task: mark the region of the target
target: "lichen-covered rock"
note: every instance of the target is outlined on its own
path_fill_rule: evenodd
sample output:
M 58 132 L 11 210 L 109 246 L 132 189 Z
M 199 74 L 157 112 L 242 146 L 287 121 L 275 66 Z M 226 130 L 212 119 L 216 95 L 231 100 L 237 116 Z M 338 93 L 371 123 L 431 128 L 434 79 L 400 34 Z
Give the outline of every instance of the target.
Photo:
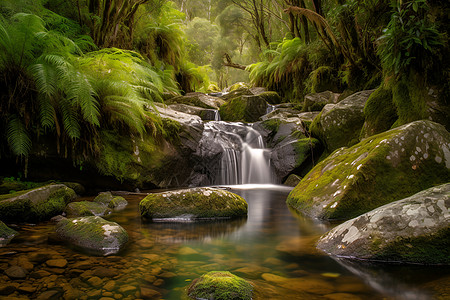
M 125 208 L 128 203 L 123 197 L 119 196 L 114 196 L 109 192 L 102 192 L 98 194 L 98 195 L 94 200 L 94 202 L 102 204 L 113 210 L 120 210 L 124 208 Z
M 311 216 L 326 219 L 349 219 L 383 205 L 409 196 L 432 186 L 450 181 L 450 135 L 442 125 L 426 120 L 410 123 L 366 139 L 351 148 L 342 148 L 337 150 L 311 170 L 288 196 L 287 203 L 294 208 Z
M 100 203 L 96 202 L 84 201 L 74 202 L 68 204 L 65 209 L 65 212 L 69 218 L 73 217 L 92 216 L 101 216 L 101 217 L 109 215 L 112 211 L 107 205 Z
M 14 230 L 8 227 L 1 221 L 0 222 L 0 247 L 6 246 L 18 233 Z
M 250 283 L 243 279 L 226 271 L 213 271 L 203 275 L 199 278 L 195 279 L 188 288 L 187 293 L 190 298 L 199 300 L 202 299 L 231 300 L 252 300 L 253 287 Z
M 267 113 L 267 102 L 262 97 L 255 95 L 245 95 L 243 96 L 234 98 L 230 101 L 222 105 L 219 110 L 220 114 L 222 120 L 227 121 L 233 121 L 254 122 L 258 121 L 260 117 Z
M 176 103 L 181 104 L 185 104 L 198 107 L 209 109 L 218 109 L 225 101 L 217 97 L 210 96 L 202 93 L 194 92 L 196 93 L 189 93 L 183 96 L 174 97 L 166 101 L 167 104 L 172 104 Z
M 304 97 L 303 110 L 308 112 L 315 111 L 321 111 L 323 107 L 327 104 L 334 104 L 338 102 L 338 100 L 339 94 L 334 93 L 330 91 L 324 91 L 326 92 L 308 94 Z
M 68 203 L 76 198 L 76 194 L 73 190 L 62 184 L 52 184 L 43 187 L 4 195 L 0 195 L 0 219 L 4 221 L 36 222 L 38 221 L 47 220 L 56 215 L 61 214 Z
M 347 146 L 351 146 L 359 142 L 360 132 L 365 120 L 363 112 L 365 104 L 373 91 L 373 90 L 355 93 L 336 104 L 327 104 L 322 110 L 320 114 L 316 117 L 311 126 L 311 130 L 312 134 L 320 139 L 326 147 L 329 152 L 331 152 L 340 147 Z
M 431 264 L 450 264 L 450 183 L 425 190 L 407 198 L 390 203 L 348 221 L 336 227 L 323 236 L 318 243 L 318 248 L 334 256 L 362 259 L 388 261 Z
M 114 222 L 107 221 L 97 216 L 90 216 L 88 217 L 74 218 L 61 220 L 56 226 L 56 233 L 59 238 L 87 251 L 99 255 L 108 255 L 117 253 L 123 249 L 128 240 L 128 234 L 121 226 Z
M 245 200 L 241 197 L 228 191 L 214 188 L 193 188 L 160 193 L 150 194 L 141 201 L 139 207 L 142 218 L 153 220 L 158 220 L 163 219 L 166 221 L 185 221 L 201 219 L 217 219 L 241 217 L 247 215 L 248 206 Z

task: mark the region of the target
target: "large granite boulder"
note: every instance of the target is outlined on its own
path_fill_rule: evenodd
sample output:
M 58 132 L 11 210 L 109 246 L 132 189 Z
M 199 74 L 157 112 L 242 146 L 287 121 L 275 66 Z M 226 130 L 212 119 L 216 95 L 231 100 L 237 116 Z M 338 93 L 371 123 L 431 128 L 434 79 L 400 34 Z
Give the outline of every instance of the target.
M 288 196 L 287 202 L 290 206 L 311 216 L 326 219 L 349 219 L 383 205 L 406 197 L 435 185 L 450 181 L 450 134 L 442 125 L 425 120 L 410 123 L 405 125 L 371 137 L 350 148 L 342 148 L 337 150 L 311 170 Z
M 215 97 L 201 93 L 195 92 L 193 93 L 189 93 L 183 96 L 174 97 L 166 101 L 166 104 L 183 104 L 209 109 L 217 109 L 225 102 L 221 98 Z
M 322 110 L 320 114 L 316 117 L 311 126 L 311 130 L 312 134 L 320 139 L 323 143 L 328 151 L 331 152 L 343 146 L 351 146 L 359 142 L 359 136 L 365 120 L 363 111 L 368 98 L 372 94 L 373 90 L 369 90 L 356 93 L 348 97 L 336 104 L 327 104 Z
M 325 105 L 330 104 L 334 104 L 338 102 L 339 94 L 334 93 L 330 91 L 324 91 L 326 92 L 314 93 L 305 95 L 304 100 L 303 107 L 303 111 L 307 112 L 316 111 L 321 111 Z
M 114 222 L 107 221 L 97 216 L 85 217 L 68 219 L 64 219 L 57 223 L 56 228 L 56 234 L 58 238 L 86 251 L 98 255 L 108 255 L 117 253 L 124 248 L 128 240 L 128 234 L 121 226 Z
M 371 260 L 432 264 L 450 264 L 450 183 L 425 190 L 407 198 L 390 203 L 348 221 L 334 228 L 322 237 L 318 243 L 318 248 L 334 256 Z
M 1 221 L 0 222 L 0 247 L 6 246 L 6 245 L 19 233 L 14 230 L 8 227 Z
M 186 221 L 204 219 L 225 219 L 246 216 L 248 207 L 246 201 L 241 197 L 231 192 L 225 190 L 205 187 L 206 188 L 199 188 L 185 189 L 160 193 L 150 194 L 141 201 L 139 207 L 142 218 L 151 220 L 174 221 Z
M 252 300 L 253 288 L 252 284 L 241 278 L 226 271 L 211 271 L 194 280 L 188 288 L 187 293 L 190 298 L 195 299 L 205 299 L 228 300 Z
M 88 201 L 82 201 L 78 202 L 73 202 L 68 204 L 65 209 L 65 213 L 67 214 L 67 217 L 74 218 L 72 217 L 93 216 L 98 216 L 102 217 L 111 214 L 112 210 L 105 205 L 101 203 L 94 202 Z
M 254 122 L 258 121 L 260 117 L 266 114 L 268 104 L 264 98 L 256 95 L 243 95 L 243 96 L 234 98 L 228 102 L 222 105 L 219 110 L 221 119 L 225 121 L 233 121 Z
M 68 203 L 76 198 L 76 194 L 73 190 L 62 184 L 53 184 L 34 189 L 14 193 L 10 194 L 0 195 L 0 219 L 4 221 L 25 222 L 35 222 L 47 220 L 59 214 L 61 214 Z

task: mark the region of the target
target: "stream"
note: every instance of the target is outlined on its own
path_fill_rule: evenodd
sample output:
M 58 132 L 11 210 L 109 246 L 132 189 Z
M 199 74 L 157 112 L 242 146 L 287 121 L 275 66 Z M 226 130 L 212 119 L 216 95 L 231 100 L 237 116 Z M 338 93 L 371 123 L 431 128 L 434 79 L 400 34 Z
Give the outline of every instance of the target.
M 367 265 L 334 260 L 315 249 L 315 241 L 332 226 L 300 216 L 289 210 L 284 201 L 291 188 L 274 185 L 251 185 L 226 186 L 227 188 L 245 198 L 249 205 L 248 218 L 229 221 L 190 223 L 143 223 L 139 215 L 138 204 L 145 195 L 124 195 L 130 204 L 122 211 L 114 213 L 107 219 L 118 223 L 126 229 L 130 237 L 128 247 L 117 255 L 103 257 L 91 256 L 62 244 L 53 238 L 54 223 L 48 222 L 16 226 L 20 233 L 8 246 L 0 249 L 0 266 L 4 271 L 9 265 L 17 263 L 29 271 L 24 279 L 11 280 L 5 275 L 0 275 L 0 296 L 4 289 L 15 287 L 16 293 L 5 298 L 12 300 L 11 296 L 35 299 L 98 299 L 105 296 L 114 299 L 183 299 L 182 294 L 191 281 L 207 272 L 220 270 L 229 271 L 252 282 L 256 290 L 255 299 L 434 299 L 433 290 L 440 288 L 442 300 L 448 293 L 448 267 L 438 267 L 387 265 Z M 67 262 L 58 266 L 48 263 L 56 260 Z M 78 200 L 92 200 L 92 197 L 84 197 Z

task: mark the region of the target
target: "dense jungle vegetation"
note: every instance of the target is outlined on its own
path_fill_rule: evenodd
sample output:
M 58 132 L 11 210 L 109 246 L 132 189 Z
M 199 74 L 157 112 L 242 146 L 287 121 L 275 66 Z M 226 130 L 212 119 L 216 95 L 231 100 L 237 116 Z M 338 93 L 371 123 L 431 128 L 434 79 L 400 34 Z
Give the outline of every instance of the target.
M 380 118 L 380 126 L 388 127 L 427 117 L 426 100 L 432 95 L 445 105 L 449 105 L 450 62 L 448 41 L 450 4 L 447 0 L 213 0 L 206 1 L 193 0 L 1 0 L 0 5 L 0 159 L 15 160 L 26 176 L 28 157 L 42 153 L 67 158 L 81 170 L 85 161 L 98 157 L 104 150 L 112 132 L 138 139 L 144 137 L 155 145 L 164 140 L 176 140 L 177 125 L 162 120 L 152 108 L 155 102 L 163 102 L 168 95 L 183 94 L 194 91 L 207 92 L 219 91 L 239 80 L 279 92 L 285 102 L 300 102 L 305 94 L 329 90 L 347 95 L 365 89 L 378 89 L 372 103 L 366 107 L 368 118 Z

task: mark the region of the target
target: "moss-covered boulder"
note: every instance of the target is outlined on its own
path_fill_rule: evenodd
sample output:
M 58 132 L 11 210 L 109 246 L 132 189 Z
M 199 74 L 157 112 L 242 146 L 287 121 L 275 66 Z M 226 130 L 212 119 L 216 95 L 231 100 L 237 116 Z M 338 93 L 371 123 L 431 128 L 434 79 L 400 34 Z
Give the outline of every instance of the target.
M 369 211 L 380 206 L 406 197 L 435 185 L 450 181 L 450 134 L 442 125 L 426 120 L 411 123 L 368 138 L 350 148 L 342 148 L 337 150 L 311 170 L 288 196 L 287 202 L 290 206 L 311 216 L 326 219 L 348 219 Z
M 225 101 L 220 98 L 211 96 L 201 93 L 196 92 L 194 93 L 189 93 L 183 96 L 178 96 L 167 100 L 165 104 L 182 104 L 209 109 L 218 109 Z
M 72 189 L 78 195 L 82 195 L 86 192 L 85 187 L 81 184 L 77 182 L 63 182 L 61 183 Z
M 287 179 L 283 182 L 284 185 L 294 187 L 297 185 L 298 185 L 302 178 L 299 176 L 295 174 L 290 174 Z
M 0 219 L 4 221 L 35 222 L 47 220 L 56 215 L 61 214 L 68 203 L 76 198 L 76 194 L 73 190 L 62 184 L 53 184 L 34 189 L 22 191 L 10 194 L 0 195 Z
M 139 206 L 140 212 L 142 217 L 149 220 L 162 219 L 175 221 L 182 220 L 215 219 L 225 219 L 246 216 L 248 207 L 246 201 L 241 197 L 235 194 L 225 190 L 212 188 L 194 188 L 150 194 L 141 201 Z
M 266 114 L 268 105 L 266 101 L 263 97 L 252 95 L 251 95 L 234 98 L 220 107 L 219 111 L 221 119 L 225 121 L 233 121 L 254 122 L 258 121 L 260 117 Z
M 243 279 L 226 271 L 213 271 L 203 275 L 199 278 L 195 279 L 188 288 L 187 293 L 190 298 L 199 300 L 202 299 L 229 300 L 252 300 L 253 287 L 250 283 Z
M 58 238 L 91 253 L 99 255 L 108 255 L 117 253 L 124 248 L 128 240 L 128 234 L 121 226 L 114 222 L 109 222 L 98 216 L 91 216 L 87 217 L 64 219 L 57 223 L 55 230 Z
M 73 202 L 68 204 L 65 209 L 65 212 L 69 218 L 87 216 L 100 216 L 102 217 L 111 214 L 112 210 L 102 203 L 86 201 L 81 201 L 79 202 Z
M 318 243 L 318 248 L 334 256 L 360 259 L 429 264 L 450 264 L 450 182 L 443 185 L 431 188 L 404 199 L 385 205 L 344 223 L 334 228 L 320 239 Z
M 1 221 L 0 222 L 0 247 L 6 246 L 6 245 L 19 233 L 14 230 L 8 227 Z
M 311 126 L 311 130 L 312 134 L 320 139 L 330 153 L 340 147 L 347 146 L 351 146 L 359 142 L 360 132 L 365 120 L 363 112 L 366 103 L 373 90 L 355 93 L 336 104 L 327 104 L 320 113 L 314 120 Z
M 395 106 L 392 100 L 392 93 L 391 89 L 386 87 L 382 85 L 371 94 L 368 99 L 365 105 L 364 110 L 364 115 L 365 121 L 360 135 L 362 139 L 363 138 L 367 137 L 389 130 L 398 118 Z
M 198 116 L 203 120 L 206 121 L 216 120 L 218 115 L 218 110 L 216 109 L 210 109 L 198 107 L 196 107 L 184 104 L 173 104 L 168 106 L 168 108 L 169 108 L 176 111 Z
M 277 92 L 273 91 L 267 91 L 265 92 L 259 93 L 257 96 L 263 99 L 268 103 L 272 105 L 280 104 L 282 101 L 282 99 Z
M 321 111 L 326 104 L 334 104 L 338 102 L 338 100 L 339 94 L 334 93 L 330 91 L 324 91 L 326 92 L 307 94 L 304 98 L 303 107 L 303 111 L 307 112 L 316 111 Z
M 94 202 L 102 204 L 113 210 L 120 210 L 124 208 L 125 208 L 128 203 L 127 200 L 120 196 L 115 196 L 110 192 L 102 192 L 98 194 L 98 195 L 94 200 Z

